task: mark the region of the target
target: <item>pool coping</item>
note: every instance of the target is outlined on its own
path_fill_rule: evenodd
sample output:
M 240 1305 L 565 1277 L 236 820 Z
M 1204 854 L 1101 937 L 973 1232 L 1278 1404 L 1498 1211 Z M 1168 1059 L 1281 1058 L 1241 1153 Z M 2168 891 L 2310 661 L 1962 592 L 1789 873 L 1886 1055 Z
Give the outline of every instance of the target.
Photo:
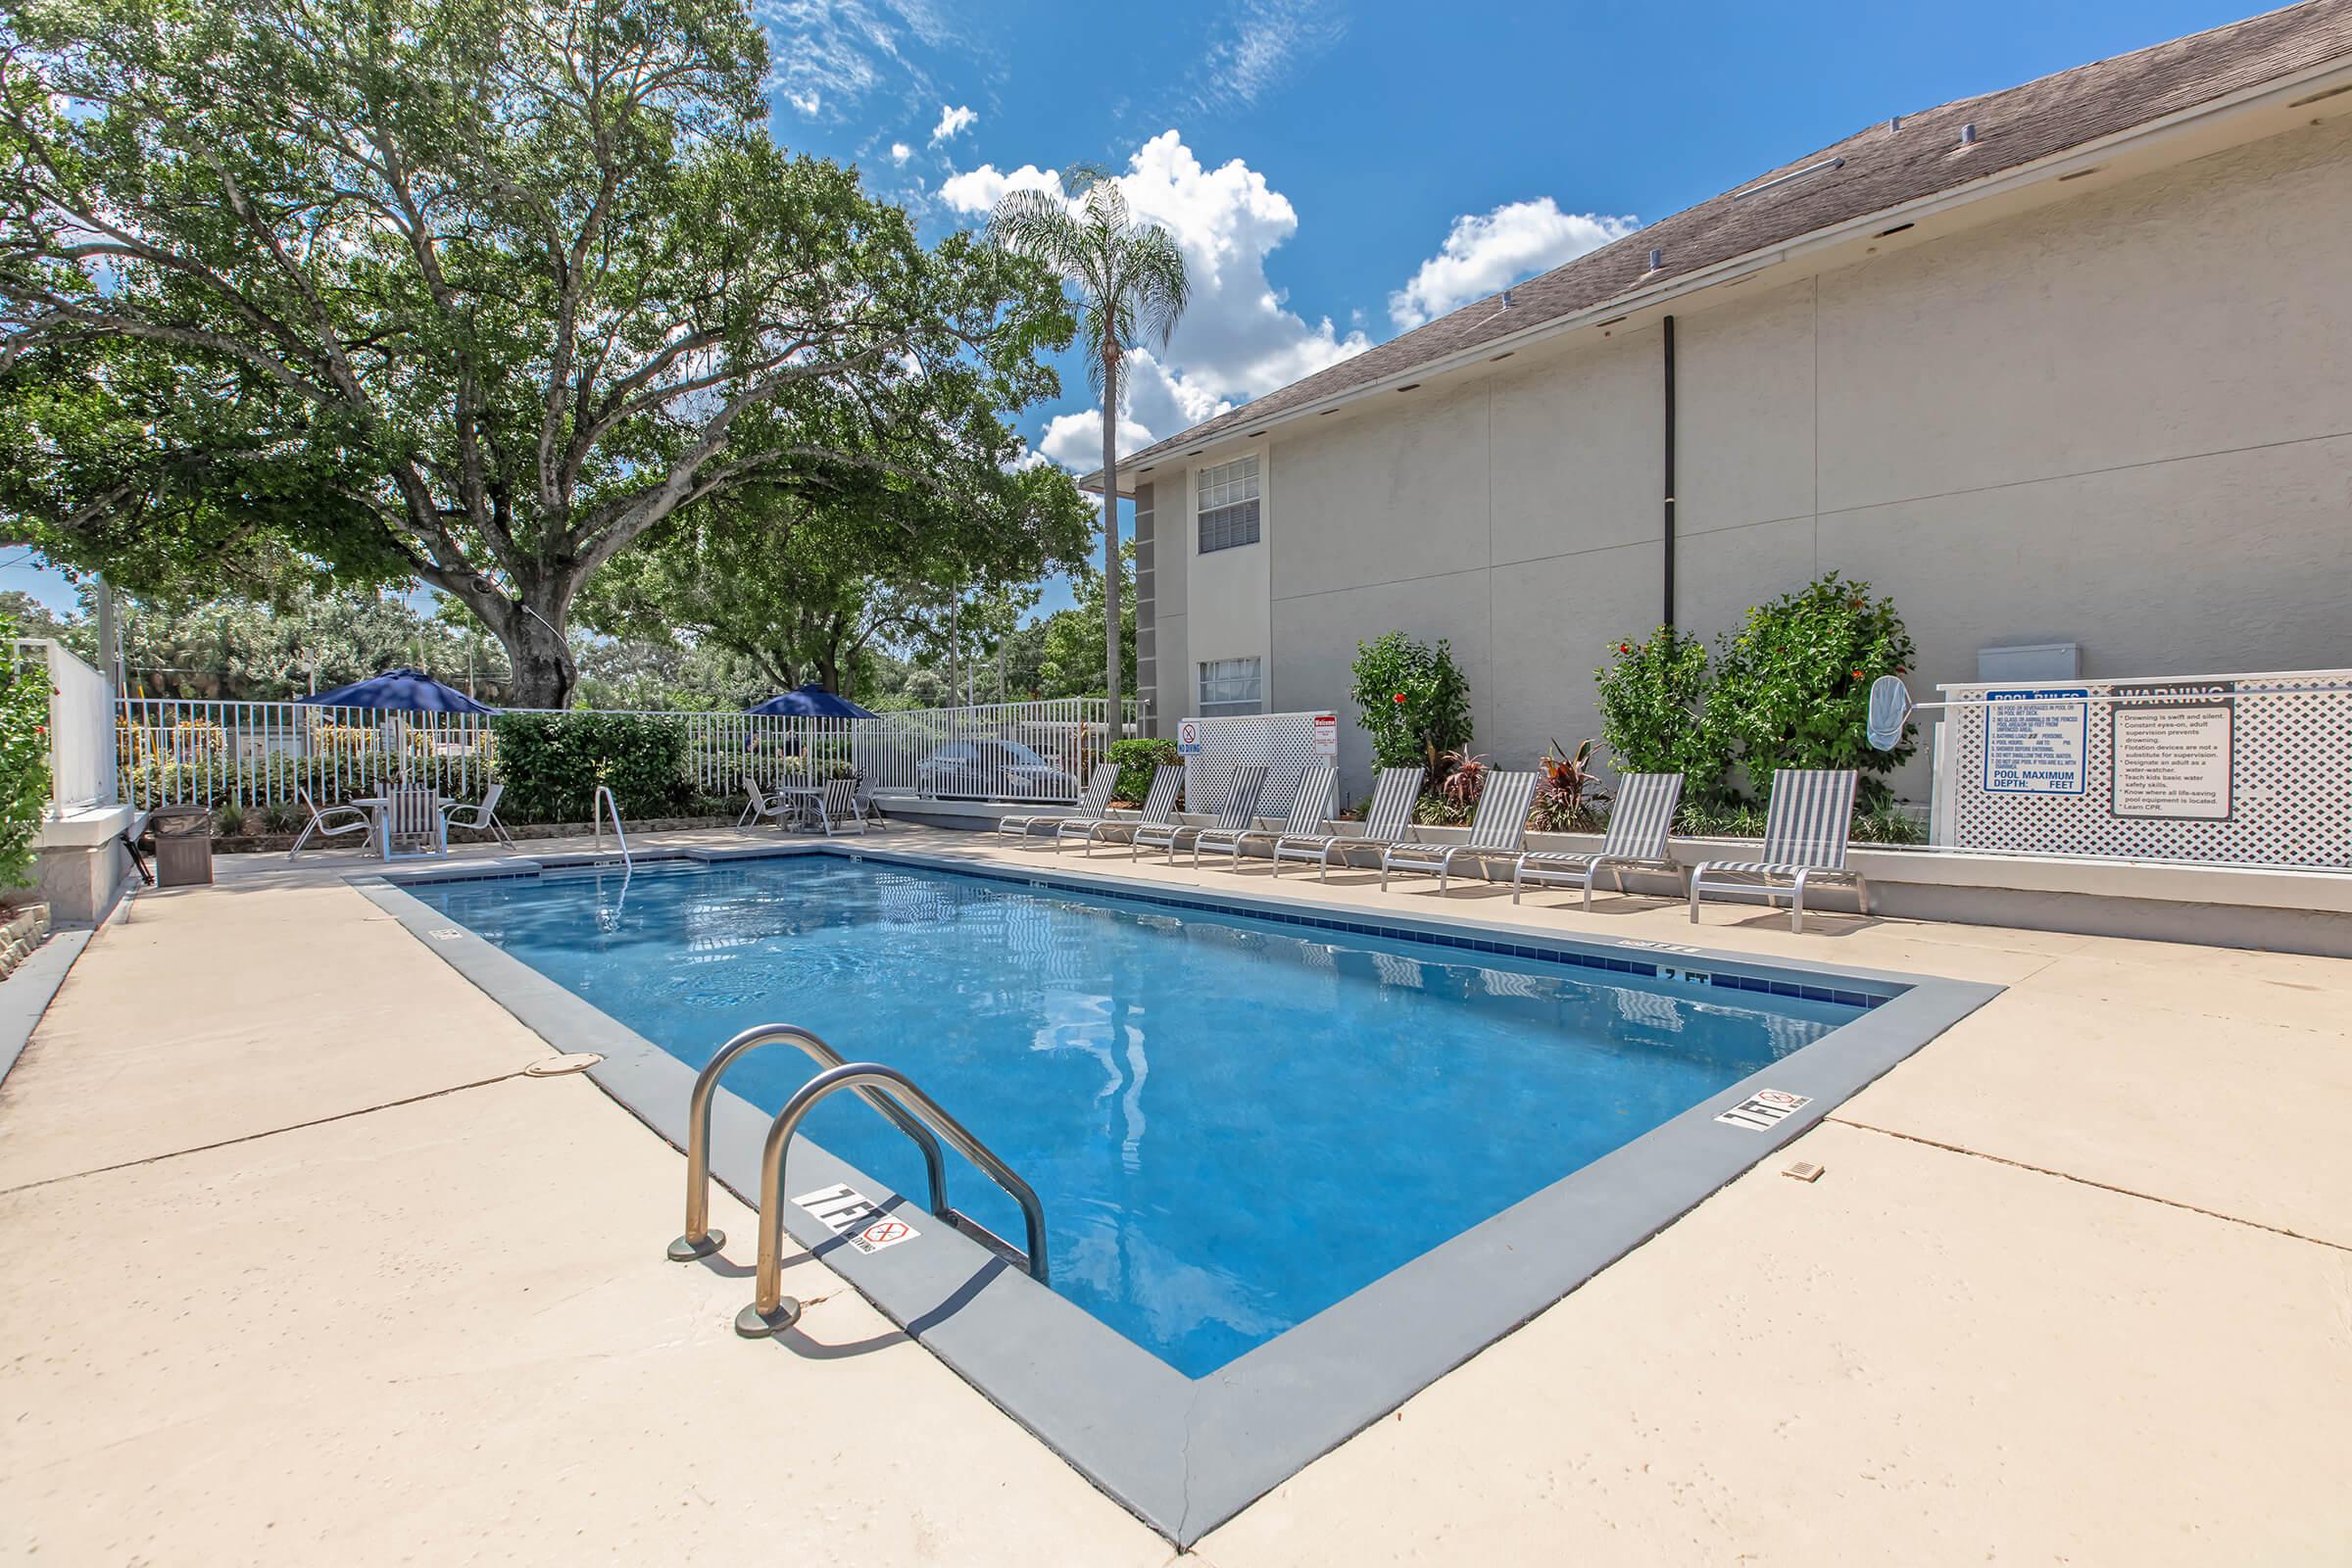
M 1792 963 L 1639 939 L 1573 938 L 1436 911 L 1370 911 L 1253 889 L 1177 890 L 1064 864 L 1034 868 L 982 864 L 855 840 L 641 853 L 639 865 L 833 855 L 995 880 L 1611 970 L 1794 995 L 1845 993 L 1819 980 L 1828 975 L 1878 1001 L 1860 1016 L 1450 1239 L 1202 1378 L 1190 1379 L 948 1224 L 921 1224 L 925 1208 L 804 1137 L 792 1145 L 787 1197 L 842 1181 L 918 1222 L 912 1240 L 870 1254 L 857 1250 L 793 1202 L 782 1205 L 785 1233 L 852 1283 L 883 1313 L 1121 1504 L 1178 1546 L 1189 1546 L 1268 1491 L 1552 1304 L 1761 1161 L 2003 988 L 1994 985 L 1821 963 Z M 406 887 L 618 865 L 611 856 L 558 855 L 358 875 L 351 884 L 555 1049 L 601 1054 L 589 1076 L 648 1127 L 682 1149 L 694 1068 L 405 891 Z M 754 1205 L 768 1115 L 723 1088 L 712 1112 L 711 1168 L 720 1183 Z M 1810 1102 L 1763 1131 L 1718 1123 L 1715 1117 L 1765 1087 L 1809 1097 Z M 649 1262 L 668 1238 L 646 1238 Z

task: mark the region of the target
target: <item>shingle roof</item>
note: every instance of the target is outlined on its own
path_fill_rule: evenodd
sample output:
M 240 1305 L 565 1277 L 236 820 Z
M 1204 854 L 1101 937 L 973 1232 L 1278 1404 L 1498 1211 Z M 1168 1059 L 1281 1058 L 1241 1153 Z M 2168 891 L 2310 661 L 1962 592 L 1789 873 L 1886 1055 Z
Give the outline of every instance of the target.
M 1401 373 L 1630 293 L 2025 165 L 2352 53 L 2352 0 L 2309 2 L 2049 75 L 2015 87 L 1899 116 L 1899 129 L 1885 121 L 1507 290 L 1476 302 L 1122 459 L 1122 471 Z M 1843 161 L 1764 191 L 1757 186 L 1835 158 Z M 1653 247 L 1664 253 L 1659 270 L 1647 267 Z M 1081 482 L 1090 489 L 1102 485 L 1099 469 Z M 1977 140 L 1963 144 L 1963 126 L 1974 124 Z

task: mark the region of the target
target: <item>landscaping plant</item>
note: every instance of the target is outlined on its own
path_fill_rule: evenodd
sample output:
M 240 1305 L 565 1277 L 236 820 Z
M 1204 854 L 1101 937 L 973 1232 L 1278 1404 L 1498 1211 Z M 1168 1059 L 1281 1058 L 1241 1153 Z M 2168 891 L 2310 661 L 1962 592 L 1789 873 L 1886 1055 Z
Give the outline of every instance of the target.
M 1607 665 L 1595 670 L 1603 741 L 1617 769 L 1633 772 L 1680 772 L 1685 779 L 1684 799 L 1692 803 L 1720 799 L 1730 764 L 1731 742 L 1709 704 L 1709 658 L 1704 644 L 1662 625 L 1641 642 L 1622 640 L 1612 645 Z
M 517 822 L 577 822 L 589 820 L 596 785 L 609 784 L 624 817 L 666 817 L 679 813 L 690 794 L 684 771 L 686 746 L 683 726 L 658 716 L 577 710 L 563 712 L 508 712 L 492 721 L 497 739 L 500 776 L 508 791 L 501 813 Z
M 1376 767 L 1418 765 L 1425 769 L 1425 792 L 1440 789 L 1448 770 L 1446 757 L 1465 751 L 1473 737 L 1468 682 L 1450 657 L 1449 643 L 1441 639 L 1434 648 L 1397 631 L 1358 644 L 1351 699 L 1358 710 L 1357 720 L 1370 739 Z
M 52 691 L 44 662 L 20 660 L 5 668 L 6 687 L 0 690 L 0 886 L 23 887 L 33 882 L 34 840 L 50 792 L 48 730 L 49 701 Z
M 1774 771 L 1783 768 L 1853 768 L 1861 774 L 1857 805 L 1862 811 L 1880 810 L 1893 799 L 1883 778 L 1917 750 L 1909 726 L 1898 748 L 1884 753 L 1870 746 L 1866 734 L 1869 686 L 1879 675 L 1906 673 L 1916 650 L 1890 599 L 1871 600 L 1868 583 L 1849 582 L 1834 571 L 1796 592 L 1751 610 L 1743 628 L 1724 641 L 1717 658 L 1714 687 L 1705 705 L 1706 725 L 1735 742 L 1754 791 L 1767 799 Z
M 1113 799 L 1130 803 L 1141 803 L 1147 796 L 1155 770 L 1159 765 L 1178 762 L 1182 757 L 1172 739 L 1118 739 L 1107 748 L 1106 760 L 1117 765 L 1119 770 Z
M 1596 808 L 1608 799 L 1607 793 L 1594 788 L 1598 781 L 1598 771 L 1591 757 L 1595 743 L 1588 738 L 1572 755 L 1563 752 L 1555 738 L 1538 763 L 1543 776 L 1530 812 L 1530 824 L 1539 831 L 1553 832 L 1596 831 L 1602 820 Z

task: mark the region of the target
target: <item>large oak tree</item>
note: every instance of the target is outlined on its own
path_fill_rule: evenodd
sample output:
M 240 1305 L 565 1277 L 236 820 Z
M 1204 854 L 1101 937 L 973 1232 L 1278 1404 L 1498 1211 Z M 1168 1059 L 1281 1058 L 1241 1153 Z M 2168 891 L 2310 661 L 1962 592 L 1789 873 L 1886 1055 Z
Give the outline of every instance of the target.
M 105 568 L 133 591 L 205 586 L 293 561 L 351 582 L 423 580 L 460 599 L 510 651 L 521 705 L 561 706 L 574 679 L 564 630 L 576 594 L 599 567 L 683 509 L 713 518 L 730 494 L 829 483 L 853 468 L 948 497 L 999 470 L 1018 449 L 999 415 L 1055 390 L 1042 356 L 1068 344 L 1073 323 L 1056 284 L 1034 265 L 959 235 L 926 249 L 900 210 L 865 197 L 853 171 L 778 151 L 760 127 L 764 42 L 736 0 L 17 0 L 0 24 L 0 509 L 64 561 Z

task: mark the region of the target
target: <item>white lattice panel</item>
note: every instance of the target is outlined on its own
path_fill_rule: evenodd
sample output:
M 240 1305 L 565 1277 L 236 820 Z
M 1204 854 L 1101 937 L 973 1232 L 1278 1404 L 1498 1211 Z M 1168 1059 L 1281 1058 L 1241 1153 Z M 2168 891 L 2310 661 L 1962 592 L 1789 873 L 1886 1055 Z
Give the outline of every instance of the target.
M 1227 779 L 1237 765 L 1261 762 L 1268 764 L 1268 778 L 1257 811 L 1260 816 L 1284 816 L 1304 769 L 1324 760 L 1315 749 L 1315 719 L 1332 716 L 1309 711 L 1199 718 L 1200 752 L 1186 758 L 1185 803 L 1187 811 L 1214 812 L 1223 803 Z
M 1947 733 L 1956 737 L 1949 777 L 1954 846 L 1967 849 L 2344 869 L 2352 866 L 2352 671 L 2305 671 L 2279 674 L 2053 682 L 2033 689 L 2083 691 L 2093 698 L 2148 694 L 2145 702 L 2084 704 L 2082 724 L 2083 761 L 2080 793 L 2024 793 L 1988 788 L 1985 749 L 1995 710 L 1983 706 L 1956 707 L 1947 713 Z M 2227 816 L 2136 814 L 2132 779 L 2119 797 L 2116 774 L 2118 715 L 2127 727 L 2167 711 L 2193 715 L 2208 736 L 2228 736 Z M 1955 704 L 2028 688 L 2028 682 L 1942 687 Z

